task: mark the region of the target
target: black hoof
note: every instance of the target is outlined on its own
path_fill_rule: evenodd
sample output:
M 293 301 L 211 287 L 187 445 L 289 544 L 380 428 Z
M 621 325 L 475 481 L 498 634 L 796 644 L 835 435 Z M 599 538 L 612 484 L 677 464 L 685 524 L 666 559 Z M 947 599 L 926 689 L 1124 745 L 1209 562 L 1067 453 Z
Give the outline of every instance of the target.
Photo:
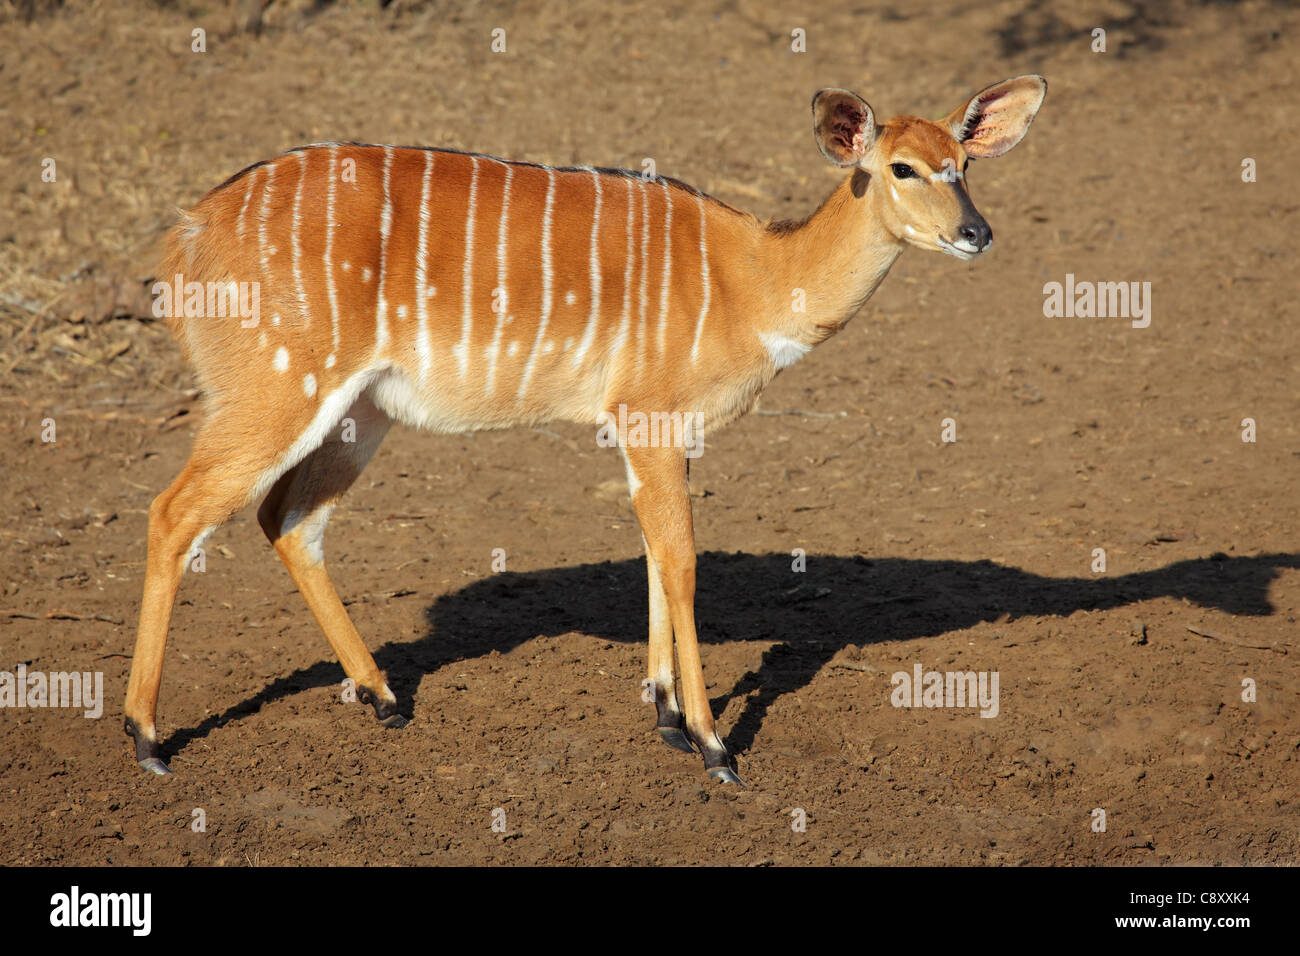
M 374 692 L 365 686 L 357 687 L 358 700 L 364 704 L 372 704 L 376 717 L 383 726 L 392 729 L 399 729 L 407 725 L 409 719 L 399 713 L 396 702 L 387 702 Z
M 168 766 L 161 758 L 158 744 L 141 733 L 129 717 L 124 722 L 124 731 L 134 742 L 136 759 L 139 766 L 142 770 L 158 775 L 168 775 L 172 773 Z
M 725 783 L 736 784 L 740 786 L 747 786 L 744 782 L 733 769 L 728 766 L 707 768 L 707 773 L 713 779 Z
M 697 752 L 684 730 L 679 727 L 667 727 L 661 726 L 657 728 L 664 742 L 675 749 L 692 754 Z
M 700 745 L 704 757 L 707 774 L 712 778 L 721 782 L 738 784 L 744 787 L 744 782 L 737 774 L 734 760 L 715 733 L 711 742 Z

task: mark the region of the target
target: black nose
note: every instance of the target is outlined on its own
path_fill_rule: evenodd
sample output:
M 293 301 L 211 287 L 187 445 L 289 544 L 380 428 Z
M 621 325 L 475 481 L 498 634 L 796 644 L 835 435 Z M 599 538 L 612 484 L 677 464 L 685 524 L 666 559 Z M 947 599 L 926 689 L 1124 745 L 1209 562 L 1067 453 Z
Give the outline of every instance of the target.
M 992 239 L 991 227 L 982 219 L 978 221 L 965 223 L 958 230 L 959 238 L 968 242 L 978 249 L 982 249 L 988 245 Z

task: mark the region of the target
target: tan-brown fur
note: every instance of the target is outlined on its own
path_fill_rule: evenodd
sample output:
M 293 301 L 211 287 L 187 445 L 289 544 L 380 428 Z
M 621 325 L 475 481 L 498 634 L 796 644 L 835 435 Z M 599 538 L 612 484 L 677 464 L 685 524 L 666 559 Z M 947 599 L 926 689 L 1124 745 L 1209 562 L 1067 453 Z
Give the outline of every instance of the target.
M 783 364 L 832 335 L 862 307 L 907 244 L 937 250 L 970 212 L 964 184 L 929 180 L 949 160 L 961 170 L 968 154 L 954 132 L 987 156 L 1017 143 L 1043 96 L 1041 78 L 1021 77 L 982 91 L 939 124 L 905 115 L 877 127 L 870 106 L 850 91 L 824 91 L 814 103 L 815 132 L 825 156 L 852 170 L 806 221 L 773 227 L 673 182 L 584 169 L 552 169 L 453 152 L 346 145 L 305 148 L 250 168 L 206 195 L 167 236 L 159 279 L 259 283 L 261 320 L 249 329 L 236 317 L 168 318 L 208 396 L 207 413 L 184 471 L 151 506 L 146 581 L 125 715 L 142 755 L 156 757 L 155 714 L 171 606 L 193 542 L 260 494 L 259 520 L 349 675 L 387 709 L 396 702 L 337 596 L 323 564 L 320 539 L 330 510 L 362 471 L 393 420 L 452 432 L 568 419 L 592 426 L 600 413 L 617 410 L 699 414 L 710 431 L 746 412 Z M 683 447 L 624 447 L 634 506 L 646 540 L 650 615 L 649 673 L 663 724 L 678 720 L 718 774 L 728 760 L 709 709 L 693 616 L 695 553 Z M 914 165 L 921 179 L 894 182 L 889 169 L 895 161 Z M 507 308 L 493 311 L 503 269 Z M 340 419 L 356 425 L 356 441 L 341 437 Z M 356 165 L 353 180 L 339 175 L 348 161 Z M 679 707 L 673 683 L 679 675 L 684 699 Z M 385 193 L 392 210 L 384 230 Z M 791 308 L 799 292 L 807 310 Z

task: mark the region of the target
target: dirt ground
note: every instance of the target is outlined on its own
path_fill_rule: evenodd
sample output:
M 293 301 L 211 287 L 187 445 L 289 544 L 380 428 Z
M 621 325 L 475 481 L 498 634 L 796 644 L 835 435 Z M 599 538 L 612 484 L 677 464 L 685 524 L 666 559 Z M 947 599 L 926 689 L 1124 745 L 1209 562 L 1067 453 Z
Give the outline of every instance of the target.
M 1294 246 L 1300 11 L 1285 3 L 1003 2 L 786 6 L 737 0 L 644 9 L 596 3 L 402 4 L 272 5 L 260 34 L 233 31 L 224 5 L 70 2 L 29 22 L 0 10 L 0 477 L 0 671 L 102 671 L 106 701 L 99 720 L 69 709 L 0 708 L 0 864 L 1294 864 L 1300 861 L 1300 542 L 1293 483 L 1300 460 L 1300 348 Z M 247 164 L 318 139 L 450 146 L 532 161 L 641 167 L 641 160 L 763 217 L 804 216 L 838 182 L 811 138 L 808 99 L 824 85 L 857 89 L 882 114 L 943 115 L 984 84 L 1030 71 L 1046 75 L 1051 92 L 1026 140 L 1004 159 L 972 164 L 971 193 L 998 236 L 994 252 L 972 263 L 910 250 L 848 329 L 777 379 L 755 413 L 715 437 L 693 468 L 701 636 L 712 707 L 748 787 L 712 784 L 698 759 L 664 748 L 641 696 L 647 613 L 641 544 L 616 452 L 596 447 L 591 429 L 567 426 L 450 437 L 395 430 L 333 521 L 327 543 L 334 580 L 413 723 L 390 732 L 341 694 L 342 670 L 248 510 L 210 539 L 206 573 L 186 576 L 173 621 L 159 718 L 174 775 L 160 780 L 137 770 L 120 723 L 143 577 L 147 506 L 182 467 L 202 400 L 146 296 L 156 242 L 181 207 Z M 999 713 L 893 707 L 891 674 L 924 670 L 998 672 Z M 1150 282 L 1153 320 L 1045 318 L 1043 284 L 1077 279 Z M 490 52 L 495 27 L 506 29 L 507 53 Z M 508 571 L 492 573 L 492 549 L 505 549 Z M 1093 52 L 1092 28 L 1106 29 L 1107 52 Z M 793 29 L 806 30 L 806 53 L 790 51 Z

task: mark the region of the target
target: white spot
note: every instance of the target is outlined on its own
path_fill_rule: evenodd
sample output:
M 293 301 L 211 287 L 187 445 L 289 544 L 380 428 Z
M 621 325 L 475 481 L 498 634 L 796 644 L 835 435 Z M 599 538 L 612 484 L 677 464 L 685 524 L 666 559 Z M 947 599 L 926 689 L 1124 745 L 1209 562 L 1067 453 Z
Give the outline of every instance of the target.
M 567 291 L 565 297 L 565 301 L 566 305 L 572 306 L 576 302 L 577 298 L 576 293 L 572 291 Z
M 267 345 L 267 338 L 265 332 L 259 332 L 259 348 L 265 348 Z
M 272 319 L 274 326 L 279 326 L 281 321 L 281 315 L 277 312 L 273 312 Z
M 363 267 L 362 276 L 363 282 L 369 283 L 372 275 L 372 270 L 368 267 Z
M 507 348 L 507 355 L 512 357 L 517 354 L 519 347 L 519 341 L 512 341 Z
M 282 373 L 288 370 L 289 364 L 289 354 L 286 348 L 280 346 L 275 354 L 273 361 L 273 368 L 277 371 Z
M 760 332 L 759 337 L 777 369 L 782 369 L 793 364 L 810 351 L 810 346 L 784 335 Z
M 433 286 L 427 286 L 425 293 L 426 298 L 433 298 L 436 294 L 436 288 Z
M 542 354 L 548 354 L 555 349 L 555 345 L 554 341 L 549 341 L 549 340 L 543 343 Z
M 406 305 L 399 305 L 396 310 L 398 319 L 405 319 L 407 316 L 407 309 Z
M 572 349 L 574 338 L 570 337 L 566 339 L 564 349 L 566 352 Z
M 350 271 L 351 267 L 350 263 L 347 261 L 343 261 L 341 265 L 342 271 L 346 272 Z
M 310 398 L 315 396 L 317 389 L 317 383 L 314 374 L 309 373 L 304 377 L 303 384 L 304 393 Z
M 336 355 L 332 352 L 327 358 L 323 366 L 327 369 L 331 368 L 335 365 L 336 361 Z

